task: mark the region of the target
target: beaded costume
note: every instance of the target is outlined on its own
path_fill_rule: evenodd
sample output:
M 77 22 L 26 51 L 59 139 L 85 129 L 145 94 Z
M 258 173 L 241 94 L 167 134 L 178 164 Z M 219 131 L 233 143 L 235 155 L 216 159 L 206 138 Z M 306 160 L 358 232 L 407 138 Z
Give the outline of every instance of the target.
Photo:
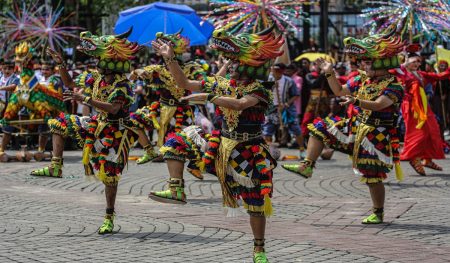
M 208 172 L 214 173 L 218 176 L 222 186 L 223 200 L 225 208 L 238 208 L 237 200 L 242 198 L 244 206 L 248 211 L 262 213 L 267 216 L 272 214 L 270 199 L 272 192 L 272 177 L 276 162 L 270 155 L 268 148 L 262 137 L 261 126 L 264 122 L 265 118 L 264 114 L 272 102 L 272 93 L 259 82 L 255 81 L 247 85 L 237 86 L 235 81 L 226 79 L 222 77 L 206 78 L 203 82 L 203 91 L 219 95 L 240 98 L 247 95 L 257 98 L 260 102 L 253 107 L 240 111 L 219 107 L 224 117 L 221 130 L 215 131 L 211 134 L 205 134 L 198 126 L 191 126 L 185 129 L 180 133 L 170 135 L 167 141 L 160 151 L 164 154 L 166 159 L 189 160 L 195 160 L 198 167 L 205 167 Z M 229 210 L 231 215 L 233 210 Z
M 136 135 L 132 130 L 132 125 L 129 119 L 129 107 L 133 100 L 131 86 L 125 75 L 130 69 L 130 62 L 128 61 L 139 48 L 137 44 L 129 42 L 126 38 L 132 31 L 119 35 L 97 36 L 87 32 L 80 33 L 81 45 L 79 49 L 88 55 L 99 58 L 98 67 L 115 73 L 113 83 L 108 83 L 104 80 L 104 76 L 98 72 L 85 72 L 79 75 L 75 81 L 76 86 L 83 89 L 86 96 L 100 102 L 117 103 L 123 105 L 116 115 L 97 109 L 98 114 L 91 117 L 81 117 L 69 114 L 62 114 L 48 122 L 52 133 L 58 134 L 64 137 L 73 136 L 83 148 L 83 162 L 87 174 L 92 174 L 90 162 L 98 172 L 97 177 L 106 185 L 117 185 L 119 177 L 127 163 L 129 149 L 136 139 Z M 45 175 L 44 171 L 37 170 L 31 174 L 35 175 Z
M 350 91 L 351 95 L 361 100 L 374 101 L 381 96 L 386 96 L 394 103 L 390 106 L 378 111 L 371 111 L 355 106 L 355 115 L 350 118 L 335 117 L 331 118 L 317 118 L 313 123 L 308 125 L 311 135 L 315 137 L 332 148 L 348 154 L 352 157 L 354 170 L 356 174 L 361 176 L 361 181 L 365 183 L 378 183 L 383 181 L 390 170 L 395 167 L 397 179 L 402 180 L 402 172 L 400 167 L 399 148 L 399 136 L 396 125 L 397 117 L 404 94 L 403 87 L 397 82 L 395 77 L 391 76 L 382 80 L 376 80 L 368 78 L 363 71 L 349 80 L 345 86 Z M 390 32 L 384 35 L 373 35 L 360 40 L 353 38 L 347 38 L 343 41 L 346 46 L 346 51 L 351 56 L 357 59 L 363 59 L 372 61 L 373 70 L 383 69 L 387 70 L 399 67 L 397 55 L 402 49 L 405 43 L 395 34 L 395 28 L 390 28 Z M 282 165 L 285 169 L 299 173 L 303 176 L 308 177 L 312 176 L 312 165 L 308 164 L 308 168 L 303 172 L 299 172 L 298 165 Z
M 88 170 L 90 161 L 94 168 L 99 171 L 98 178 L 104 183 L 108 185 L 116 185 L 128 159 L 128 154 L 130 146 L 134 144 L 137 135 L 131 130 L 132 125 L 128 118 L 129 114 L 128 109 L 133 100 L 131 87 L 124 74 L 115 74 L 114 83 L 109 85 L 105 82 L 101 74 L 94 72 L 93 73 L 83 72 L 75 81 L 77 87 L 84 88 L 87 95 L 92 96 L 93 99 L 105 102 L 122 104 L 123 108 L 116 114 L 112 114 L 96 109 L 99 113 L 91 117 L 81 117 L 76 115 L 62 114 L 56 118 L 48 122 L 52 133 L 61 134 L 63 137 L 74 136 L 83 150 L 83 163 Z M 92 172 L 87 170 L 87 175 Z
M 354 170 L 356 174 L 361 175 L 361 181 L 365 183 L 376 183 L 381 181 L 386 178 L 386 174 L 392 169 L 395 163 L 399 168 L 399 138 L 396 126 L 396 121 L 403 95 L 403 88 L 393 77 L 384 81 L 372 81 L 364 75 L 364 72 L 359 75 L 354 77 L 346 83 L 352 95 L 360 99 L 369 100 L 373 101 L 383 95 L 388 97 L 395 103 L 390 106 L 380 111 L 370 111 L 355 107 L 357 114 L 350 119 L 337 117 L 317 118 L 312 124 L 307 125 L 311 135 L 317 138 L 334 149 L 348 154 L 352 156 Z M 400 171 L 397 175 L 401 176 Z
M 165 138 L 170 132 L 180 132 L 182 128 L 194 124 L 194 116 L 192 108 L 187 102 L 181 102 L 179 98 L 189 95 L 190 91 L 177 87 L 175 81 L 167 69 L 165 65 L 150 65 L 143 68 L 145 72 L 145 80 L 149 82 L 151 87 L 157 90 L 159 96 L 159 100 L 153 102 L 148 106 L 139 109 L 130 115 L 133 124 L 136 128 L 141 129 L 152 130 L 154 127 L 158 132 L 157 146 L 160 147 L 164 144 Z M 174 34 L 164 34 L 160 32 L 156 34 L 156 38 L 172 44 L 175 53 L 179 59 L 189 46 L 189 40 L 181 36 L 181 30 Z M 204 72 L 199 64 L 192 62 L 181 65 L 185 75 L 190 79 L 196 80 L 202 78 Z M 147 154 L 156 157 L 151 148 Z M 138 160 L 138 163 L 143 163 L 148 160 Z
M 203 168 L 217 175 L 222 186 L 223 202 L 230 215 L 234 214 L 234 208 L 238 207 L 237 199 L 242 199 L 244 207 L 251 213 L 267 216 L 272 215 L 272 207 L 270 199 L 273 190 L 272 177 L 276 163 L 269 153 L 268 147 L 262 137 L 261 125 L 265 122 L 264 113 L 272 103 L 272 92 L 259 81 L 267 78 L 270 60 L 282 54 L 279 49 L 283 42 L 281 36 L 277 36 L 269 29 L 257 34 L 251 34 L 243 33 L 236 36 L 231 36 L 223 30 L 216 30 L 213 34 L 213 47 L 226 57 L 240 62 L 237 72 L 241 76 L 249 78 L 247 83 L 237 84 L 236 80 L 231 80 L 221 77 L 208 78 L 202 81 L 202 90 L 211 94 L 236 98 L 251 96 L 260 100 L 255 106 L 240 111 L 218 106 L 224 118 L 221 130 L 206 134 L 197 126 L 186 127 L 182 132 L 170 135 L 164 146 L 160 150 L 164 155 L 165 159 L 183 160 L 195 160 L 198 167 Z M 150 197 L 158 198 L 164 196 L 163 192 L 150 193 Z

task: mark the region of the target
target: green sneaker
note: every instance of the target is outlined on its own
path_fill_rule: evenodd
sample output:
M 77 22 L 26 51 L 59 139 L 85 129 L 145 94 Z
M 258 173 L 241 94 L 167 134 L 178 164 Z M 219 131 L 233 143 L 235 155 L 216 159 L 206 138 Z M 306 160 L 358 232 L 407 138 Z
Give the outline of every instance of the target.
M 114 221 L 114 216 L 105 216 L 104 222 L 103 223 L 101 227 L 99 228 L 98 233 L 99 234 L 109 234 L 113 232 L 114 226 L 113 219 Z
M 147 163 L 153 160 L 157 157 L 158 157 L 158 154 L 154 152 L 153 146 L 151 145 L 147 145 L 149 146 L 144 147 L 145 152 L 143 156 L 136 160 L 136 162 L 138 165 Z
M 269 262 L 266 256 L 265 252 L 255 252 L 253 256 L 253 262 L 256 263 L 269 263 Z
M 363 218 L 362 224 L 379 224 L 383 223 L 383 220 L 384 214 L 380 214 L 382 215 L 380 216 L 374 213 L 373 213 L 367 217 L 364 220 Z
M 302 161 L 301 164 L 285 164 L 281 167 L 291 172 L 298 174 L 307 179 L 312 177 L 313 169 L 313 168 L 310 164 L 305 162 L 306 161 Z
M 149 193 L 149 198 L 156 201 L 164 203 L 179 204 L 186 204 L 186 196 L 184 192 L 184 180 L 182 179 L 172 178 L 168 181 L 169 185 L 169 189 L 167 190 L 152 192 Z

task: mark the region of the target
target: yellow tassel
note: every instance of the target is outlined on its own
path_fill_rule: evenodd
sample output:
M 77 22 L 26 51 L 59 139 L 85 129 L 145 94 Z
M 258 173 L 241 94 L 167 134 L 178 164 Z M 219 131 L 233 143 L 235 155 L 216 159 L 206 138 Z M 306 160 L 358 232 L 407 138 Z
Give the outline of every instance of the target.
M 265 194 L 264 197 L 264 213 L 265 217 L 268 217 L 273 215 L 273 209 L 271 201 L 271 197 L 270 199 L 269 194 Z
M 399 181 L 403 181 L 404 177 L 402 169 L 400 163 L 395 163 L 395 167 L 396 179 Z
M 105 172 L 104 163 L 102 163 L 101 162 L 99 171 L 98 175 L 98 179 L 103 182 L 106 182 L 107 177 Z
M 152 120 L 154 128 L 158 130 L 160 129 L 160 126 L 157 120 L 157 118 L 153 117 L 152 116 Z
M 200 161 L 196 163 L 200 171 L 204 172 L 205 170 L 205 163 L 206 162 Z
M 82 163 L 85 165 L 88 165 L 89 161 L 89 155 L 91 151 L 90 147 L 84 146 L 83 153 Z

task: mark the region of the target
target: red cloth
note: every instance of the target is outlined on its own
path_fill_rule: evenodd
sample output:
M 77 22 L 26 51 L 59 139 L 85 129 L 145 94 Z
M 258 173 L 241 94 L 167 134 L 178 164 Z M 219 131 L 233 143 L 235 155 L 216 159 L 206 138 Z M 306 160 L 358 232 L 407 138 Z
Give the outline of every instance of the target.
M 433 113 L 430 106 L 428 104 L 427 115 L 427 120 L 421 129 L 417 129 L 416 126 L 418 124 L 417 119 L 414 118 L 411 103 L 411 97 L 408 93 L 404 98 L 402 105 L 402 112 L 406 127 L 406 131 L 404 141 L 404 147 L 400 157 L 403 160 L 411 160 L 415 158 L 428 159 L 445 159 L 443 148 L 443 143 L 440 132 L 439 126 Z
M 429 104 L 428 104 L 425 124 L 419 129 L 417 129 L 418 119 L 414 118 L 414 109 L 413 104 L 419 100 L 420 105 L 423 106 L 420 102 L 418 87 L 423 87 L 425 81 L 430 81 L 430 79 L 443 77 L 448 74 L 434 75 L 423 72 L 418 72 L 422 79 L 403 68 L 390 71 L 395 74 L 405 87 L 405 95 L 402 104 L 402 113 L 406 128 L 404 143 L 404 147 L 400 157 L 403 160 L 411 160 L 415 158 L 428 159 L 445 159 L 445 155 L 442 147 L 443 143 L 438 123 L 434 114 Z

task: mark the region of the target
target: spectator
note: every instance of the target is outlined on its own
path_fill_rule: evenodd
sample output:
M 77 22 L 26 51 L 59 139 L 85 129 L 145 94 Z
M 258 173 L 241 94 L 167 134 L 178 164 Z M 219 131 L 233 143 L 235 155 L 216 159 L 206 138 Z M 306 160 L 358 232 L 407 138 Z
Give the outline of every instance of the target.
M 299 146 L 303 146 L 303 143 L 295 106 L 294 101 L 299 98 L 300 94 L 298 93 L 298 89 L 294 81 L 289 77 L 285 75 L 286 66 L 281 63 L 277 63 L 272 68 L 272 75 L 275 82 L 273 90 L 274 94 L 274 106 L 270 109 L 263 127 L 263 135 L 268 143 L 272 143 L 272 137 L 280 127 L 281 123 L 288 128 L 289 132 L 294 135 Z M 305 155 L 301 151 L 300 156 Z M 281 120 L 279 119 L 281 114 Z M 280 143 L 284 144 L 285 142 Z

